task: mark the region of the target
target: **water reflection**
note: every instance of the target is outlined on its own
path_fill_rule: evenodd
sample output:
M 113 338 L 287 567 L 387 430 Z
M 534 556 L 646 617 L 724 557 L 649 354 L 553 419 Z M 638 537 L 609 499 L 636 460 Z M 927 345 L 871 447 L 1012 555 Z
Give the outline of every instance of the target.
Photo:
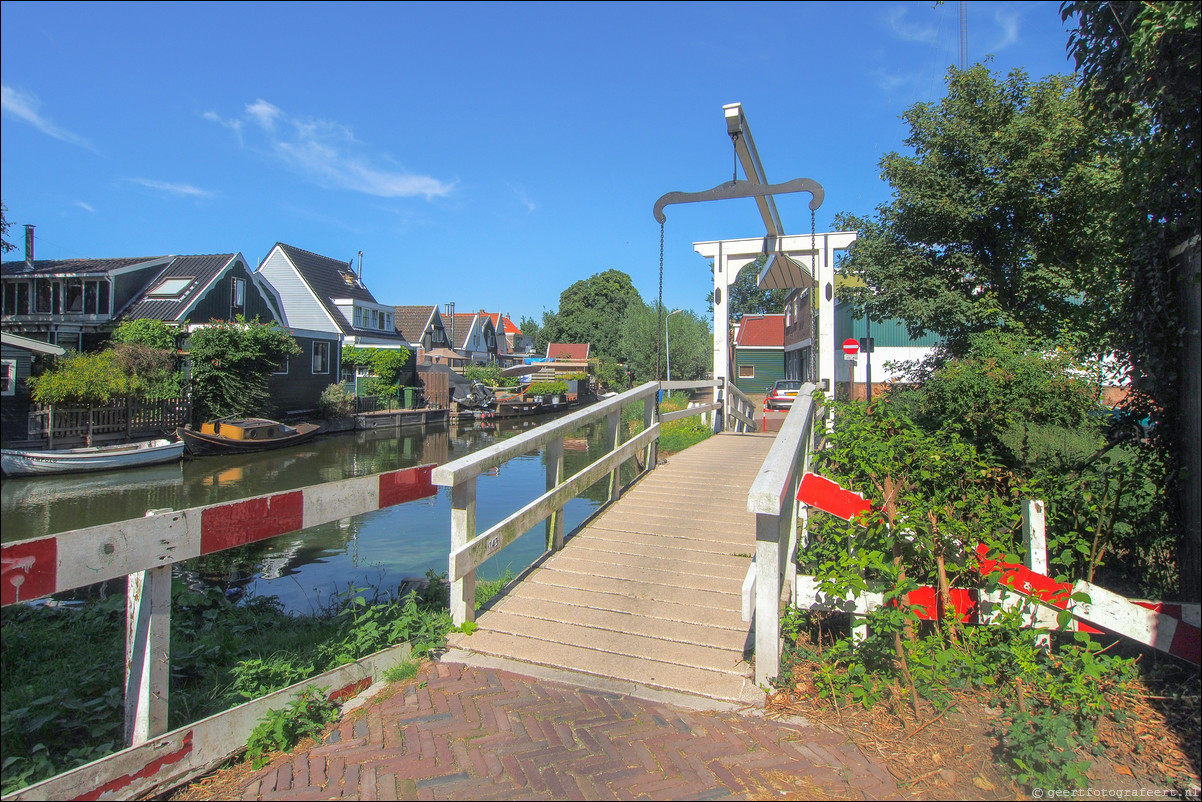
M 84 476 L 5 479 L 0 487 L 0 515 L 5 542 L 138 517 L 150 509 L 194 507 L 428 463 L 442 464 L 487 447 L 548 419 L 544 418 L 444 427 L 414 433 L 380 429 L 323 436 L 297 447 L 272 452 L 197 459 L 178 464 Z M 188 582 L 222 586 L 233 598 L 247 593 L 278 596 L 286 608 L 306 612 L 326 604 L 332 595 L 356 584 L 393 590 L 407 578 L 447 570 L 450 510 L 448 489 L 434 496 L 183 563 L 180 572 Z M 543 493 L 545 482 L 544 456 L 537 452 L 516 458 L 477 480 L 477 527 L 481 532 Z M 522 570 L 544 551 L 544 527 L 540 524 L 498 555 L 479 571 L 482 579 Z M 565 442 L 565 475 L 575 473 L 601 455 L 604 424 L 584 426 Z M 585 519 L 606 496 L 604 480 L 565 508 L 565 525 L 569 530 Z

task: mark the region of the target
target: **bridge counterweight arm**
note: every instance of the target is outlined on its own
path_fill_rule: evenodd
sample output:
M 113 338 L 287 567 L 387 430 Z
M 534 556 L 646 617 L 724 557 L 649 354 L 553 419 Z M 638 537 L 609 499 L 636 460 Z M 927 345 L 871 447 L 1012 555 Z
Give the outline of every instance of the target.
M 656 221 L 662 224 L 666 219 L 663 209 L 669 205 L 684 203 L 751 197 L 760 197 L 799 192 L 809 192 L 812 196 L 809 208 L 815 212 L 824 201 L 824 191 L 821 185 L 809 178 L 800 178 L 777 184 L 759 184 L 743 180 L 726 182 L 709 190 L 691 193 L 683 192 L 669 192 L 659 198 L 654 205 L 653 213 Z

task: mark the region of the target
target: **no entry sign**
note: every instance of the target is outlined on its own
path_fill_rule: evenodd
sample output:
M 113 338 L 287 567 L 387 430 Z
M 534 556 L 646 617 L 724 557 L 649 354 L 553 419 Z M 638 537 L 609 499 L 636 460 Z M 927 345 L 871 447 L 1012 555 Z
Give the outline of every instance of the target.
M 843 341 L 842 348 L 846 355 L 851 356 L 857 355 L 860 349 L 859 341 L 854 338 L 848 338 Z

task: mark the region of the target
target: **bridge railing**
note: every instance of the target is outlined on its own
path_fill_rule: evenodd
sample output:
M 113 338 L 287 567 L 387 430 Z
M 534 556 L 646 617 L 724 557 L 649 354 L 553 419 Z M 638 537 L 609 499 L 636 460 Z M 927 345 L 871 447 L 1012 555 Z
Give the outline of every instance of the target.
M 727 430 L 737 432 L 758 432 L 759 427 L 755 419 L 756 407 L 748 397 L 738 388 L 733 380 L 728 380 L 726 388 L 728 404 L 726 406 L 725 423 Z
M 754 571 L 755 658 L 756 684 L 762 688 L 780 672 L 780 605 L 783 588 L 793 586 L 796 565 L 792 557 L 797 547 L 800 526 L 804 537 L 808 511 L 796 498 L 801 477 L 809 470 L 814 450 L 815 420 L 818 407 L 812 396 L 818 386 L 806 383 L 801 388 L 748 494 L 747 510 L 756 515 L 756 545 Z
M 173 564 L 437 494 L 429 478 L 434 465 L 423 466 L 324 483 L 245 499 L 179 510 L 155 510 L 141 518 L 104 524 L 6 544 L 0 547 L 0 607 L 24 602 L 126 576 L 127 581 L 125 710 L 125 735 L 128 745 L 141 744 L 167 731 L 170 676 L 171 582 Z
M 650 382 L 470 455 L 436 468 L 431 475 L 434 484 L 451 488 L 451 549 L 449 559 L 450 603 L 453 620 L 457 626 L 474 620 L 476 573 L 478 568 L 537 524 L 546 520 L 546 551 L 561 550 L 564 541 L 563 510 L 565 504 L 608 475 L 607 503 L 617 500 L 621 490 L 620 465 L 640 453 L 644 455 L 643 472 L 654 469 L 661 421 L 722 410 L 719 403 L 703 404 L 656 418 L 655 396 L 662 389 L 696 389 L 718 386 L 716 381 L 697 382 Z M 516 457 L 545 447 L 546 458 L 546 492 L 482 533 L 476 531 L 476 496 L 478 476 Z M 564 477 L 564 439 L 583 426 L 603 419 L 606 424 L 605 453 L 573 476 Z M 643 431 L 623 442 L 621 427 L 622 410 L 640 401 L 644 402 Z

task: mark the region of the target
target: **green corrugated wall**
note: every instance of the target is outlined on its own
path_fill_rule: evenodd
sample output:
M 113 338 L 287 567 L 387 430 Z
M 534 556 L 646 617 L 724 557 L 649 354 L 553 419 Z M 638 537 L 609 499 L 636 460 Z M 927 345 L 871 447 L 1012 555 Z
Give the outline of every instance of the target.
M 769 350 L 736 348 L 734 371 L 736 385 L 744 394 L 765 394 L 777 380 L 785 378 L 784 359 L 783 349 Z M 745 365 L 755 365 L 755 378 L 739 378 L 739 367 Z

